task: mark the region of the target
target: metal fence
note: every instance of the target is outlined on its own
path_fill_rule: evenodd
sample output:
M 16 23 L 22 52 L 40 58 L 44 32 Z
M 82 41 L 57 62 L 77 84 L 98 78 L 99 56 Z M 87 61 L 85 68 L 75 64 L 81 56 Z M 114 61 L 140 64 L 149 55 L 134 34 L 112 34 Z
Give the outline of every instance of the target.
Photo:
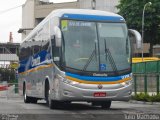
M 134 93 L 137 94 L 137 92 L 142 92 L 152 94 L 159 94 L 160 88 L 160 61 L 149 61 L 149 62 L 133 63 L 132 68 L 134 84 Z

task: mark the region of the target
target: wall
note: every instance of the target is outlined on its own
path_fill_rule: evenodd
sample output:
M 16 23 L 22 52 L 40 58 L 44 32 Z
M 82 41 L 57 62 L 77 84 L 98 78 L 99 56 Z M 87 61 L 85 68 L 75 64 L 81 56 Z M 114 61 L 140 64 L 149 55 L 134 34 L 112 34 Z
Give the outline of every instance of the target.
M 118 5 L 119 0 L 96 0 L 96 9 L 101 10 L 109 11 L 112 12 L 116 13 L 118 11 L 115 6 Z M 91 9 L 92 7 L 92 3 L 91 5 L 92 1 L 93 0 L 79 0 L 80 4 L 80 8 L 87 9 Z
M 33 28 L 37 26 L 35 25 L 38 25 L 40 21 L 44 19 L 49 13 L 55 9 L 70 8 L 79 8 L 79 4 L 78 2 L 74 2 L 60 3 L 53 4 L 48 2 L 42 2 L 38 0 L 26 0 L 26 3 L 23 5 L 22 10 L 22 29 L 29 28 Z M 22 40 L 29 34 L 31 30 L 25 30 L 22 34 Z
M 47 16 L 50 12 L 56 9 L 69 8 L 77 8 L 75 9 L 79 8 L 79 4 L 76 2 L 70 2 L 68 3 L 60 3 L 52 4 L 40 5 L 36 5 L 35 8 L 35 18 L 43 18 Z
M 33 28 L 35 24 L 34 19 L 34 0 L 27 0 L 26 2 L 22 7 L 22 28 Z M 29 34 L 30 30 L 28 30 L 23 33 L 22 34 L 22 38 L 23 40 L 26 36 L 27 35 Z

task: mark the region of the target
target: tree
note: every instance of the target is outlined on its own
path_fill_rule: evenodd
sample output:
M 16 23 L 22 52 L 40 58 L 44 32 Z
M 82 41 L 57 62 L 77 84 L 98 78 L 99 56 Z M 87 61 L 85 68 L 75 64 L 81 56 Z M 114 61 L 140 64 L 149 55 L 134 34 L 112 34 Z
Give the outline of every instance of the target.
M 6 82 L 10 83 L 14 82 L 15 78 L 15 71 L 12 69 L 0 68 L 0 82 L 4 81 L 8 81 Z
M 142 32 L 142 16 L 144 5 L 149 2 L 152 2 L 152 5 L 146 7 L 145 12 L 144 19 L 145 17 L 144 26 L 144 42 L 146 42 L 150 43 L 151 47 L 150 53 L 152 54 L 152 48 L 154 44 L 160 44 L 160 0 L 120 0 L 120 4 L 116 7 L 120 10 L 119 11 L 118 13 L 123 16 L 126 20 L 129 29 L 130 28 L 135 29 L 139 31 L 140 32 Z

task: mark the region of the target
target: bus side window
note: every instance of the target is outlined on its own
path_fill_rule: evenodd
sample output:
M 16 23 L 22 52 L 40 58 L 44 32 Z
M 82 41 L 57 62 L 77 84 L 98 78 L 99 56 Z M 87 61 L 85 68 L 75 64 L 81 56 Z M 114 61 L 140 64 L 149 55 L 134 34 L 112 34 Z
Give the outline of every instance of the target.
M 41 50 L 41 45 L 39 41 L 33 41 L 33 44 L 31 50 L 32 48 L 32 53 L 33 55 L 38 54 Z
M 54 35 L 52 36 L 51 37 L 52 51 L 53 60 L 55 64 L 59 66 L 60 62 L 60 48 L 55 46 L 55 36 Z
M 43 41 L 42 44 L 42 50 L 44 50 L 48 52 L 49 52 L 48 48 L 49 50 L 49 41 Z
M 31 54 L 30 47 L 28 46 L 23 46 L 20 48 L 20 52 L 19 57 L 20 61 L 21 61 L 25 60 L 29 58 Z
M 39 48 L 36 44 L 34 47 L 33 45 L 34 54 L 37 54 L 39 52 Z
M 20 61 L 24 60 L 25 56 L 25 53 L 24 55 L 25 51 L 24 53 L 25 48 L 20 48 L 20 52 L 19 57 Z

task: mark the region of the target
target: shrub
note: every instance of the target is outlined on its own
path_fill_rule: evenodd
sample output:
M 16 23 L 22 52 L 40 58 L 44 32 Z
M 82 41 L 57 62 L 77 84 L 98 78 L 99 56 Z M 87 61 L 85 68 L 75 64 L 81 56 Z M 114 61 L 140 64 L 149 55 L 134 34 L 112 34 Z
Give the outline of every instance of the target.
M 132 99 L 139 101 L 152 102 L 160 102 L 160 94 L 156 95 L 150 95 L 146 93 L 141 93 L 137 94 L 133 96 L 132 95 Z

